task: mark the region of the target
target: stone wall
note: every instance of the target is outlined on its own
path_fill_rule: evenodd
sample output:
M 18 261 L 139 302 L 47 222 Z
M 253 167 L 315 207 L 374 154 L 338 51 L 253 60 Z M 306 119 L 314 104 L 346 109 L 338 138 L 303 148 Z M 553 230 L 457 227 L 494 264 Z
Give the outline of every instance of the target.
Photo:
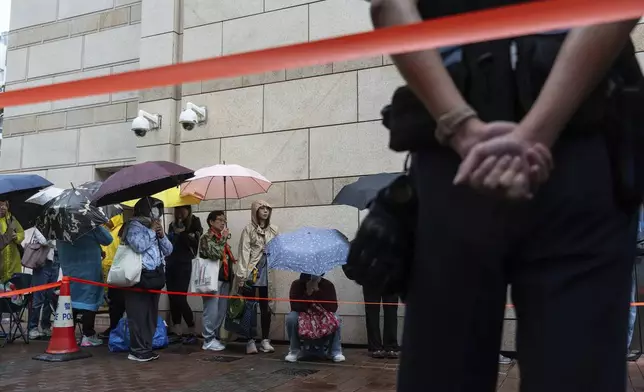
M 0 172 L 28 172 L 41 174 L 60 187 L 105 177 L 108 172 L 136 162 L 160 159 L 174 161 L 195 169 L 222 162 L 239 164 L 257 170 L 275 183 L 266 195 L 259 196 L 274 205 L 274 221 L 284 232 L 303 226 L 333 227 L 352 237 L 365 213 L 351 207 L 330 205 L 341 187 L 356 180 L 360 175 L 402 171 L 404 156 L 387 150 L 387 133 L 380 124 L 380 110 L 402 80 L 387 56 L 376 56 L 355 61 L 336 62 L 298 69 L 280 70 L 268 73 L 164 87 L 137 92 L 116 93 L 8 108 L 0 161 Z M 370 30 L 368 2 L 357 0 L 22 0 L 13 2 L 8 57 L 8 90 L 54 83 L 243 52 Z M 344 321 L 343 340 L 349 343 L 366 343 L 362 305 L 342 305 L 339 309 Z M 187 102 L 208 106 L 209 123 L 188 133 L 177 124 L 178 115 Z M 254 198 L 228 201 L 227 206 L 235 251 L 241 229 L 250 220 L 249 207 Z M 134 137 L 129 127 L 139 108 L 163 116 L 163 128 L 142 138 Z M 362 297 L 359 287 L 344 278 L 341 271 L 330 273 L 342 300 L 359 301 Z M 284 340 L 283 317 L 289 305 L 281 302 L 271 336 Z M 294 274 L 277 272 L 278 297 L 286 297 Z M 204 223 L 208 211 L 225 208 L 223 201 L 203 202 L 196 211 Z M 639 25 L 633 35 L 639 52 L 644 50 L 644 25 Z M 201 300 L 190 298 L 196 312 L 201 310 Z M 512 323 L 504 345 L 512 346 Z

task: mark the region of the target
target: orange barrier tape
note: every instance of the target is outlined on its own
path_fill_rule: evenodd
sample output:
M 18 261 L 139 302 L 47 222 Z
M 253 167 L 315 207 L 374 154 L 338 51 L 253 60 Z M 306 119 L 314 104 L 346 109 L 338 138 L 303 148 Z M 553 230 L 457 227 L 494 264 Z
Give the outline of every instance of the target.
M 43 285 L 31 287 L 30 288 L 17 290 L 6 292 L 0 292 L 0 298 L 7 298 L 19 295 L 23 295 L 46 290 L 60 287 L 62 283 L 60 282 L 54 282 L 56 283 L 51 283 Z
M 137 90 L 196 81 L 231 77 L 361 58 L 384 54 L 395 54 L 537 33 L 550 30 L 640 18 L 644 13 L 644 0 L 548 0 L 453 16 L 411 25 L 394 27 L 358 34 L 192 62 L 129 72 L 113 75 L 12 91 L 0 94 L 0 107 L 14 106 L 84 96 L 116 92 Z

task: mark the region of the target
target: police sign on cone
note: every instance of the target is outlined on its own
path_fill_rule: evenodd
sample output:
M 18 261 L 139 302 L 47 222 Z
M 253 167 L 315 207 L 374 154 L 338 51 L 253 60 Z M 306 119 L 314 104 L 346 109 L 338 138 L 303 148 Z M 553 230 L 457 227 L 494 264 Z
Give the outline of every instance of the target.
M 72 308 L 71 297 L 70 282 L 68 277 L 63 277 L 53 328 L 51 339 L 49 345 L 44 354 L 38 355 L 32 359 L 53 362 L 62 362 L 91 357 L 90 353 L 81 351 L 78 346 L 75 338 L 74 325 L 74 320 Z

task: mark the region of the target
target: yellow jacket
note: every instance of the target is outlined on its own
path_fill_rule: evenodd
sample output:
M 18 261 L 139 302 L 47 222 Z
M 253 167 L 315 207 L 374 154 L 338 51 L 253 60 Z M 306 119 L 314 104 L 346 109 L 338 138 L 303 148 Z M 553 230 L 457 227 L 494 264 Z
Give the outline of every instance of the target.
M 119 232 L 123 224 L 123 215 L 118 215 L 110 219 L 113 225 L 113 229 L 109 232 L 112 236 L 113 240 L 111 244 L 107 246 L 102 246 L 103 253 L 105 251 L 105 256 L 102 262 L 102 266 L 104 278 L 106 280 L 117 250 L 120 244 Z
M 0 218 L 0 234 L 6 233 L 11 224 L 17 235 L 17 239 L 5 247 L 0 253 L 0 282 L 5 282 L 9 280 L 14 273 L 20 273 L 22 270 L 20 253 L 17 246 L 23 242 L 25 237 L 23 228 L 17 220 L 9 213 L 6 217 Z

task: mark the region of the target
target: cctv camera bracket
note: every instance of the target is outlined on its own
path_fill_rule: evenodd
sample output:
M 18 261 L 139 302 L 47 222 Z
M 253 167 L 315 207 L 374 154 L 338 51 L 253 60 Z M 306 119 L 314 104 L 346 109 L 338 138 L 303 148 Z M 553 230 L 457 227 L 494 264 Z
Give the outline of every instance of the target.
M 204 105 L 204 107 L 200 107 L 192 103 L 188 102 L 186 106 L 187 110 L 191 110 L 195 112 L 197 116 L 198 122 L 198 124 L 202 124 L 206 122 L 207 118 L 207 109 Z
M 142 117 L 149 121 L 150 125 L 150 130 L 158 130 L 161 128 L 162 122 L 162 117 L 161 115 L 151 114 L 140 109 L 137 116 Z

